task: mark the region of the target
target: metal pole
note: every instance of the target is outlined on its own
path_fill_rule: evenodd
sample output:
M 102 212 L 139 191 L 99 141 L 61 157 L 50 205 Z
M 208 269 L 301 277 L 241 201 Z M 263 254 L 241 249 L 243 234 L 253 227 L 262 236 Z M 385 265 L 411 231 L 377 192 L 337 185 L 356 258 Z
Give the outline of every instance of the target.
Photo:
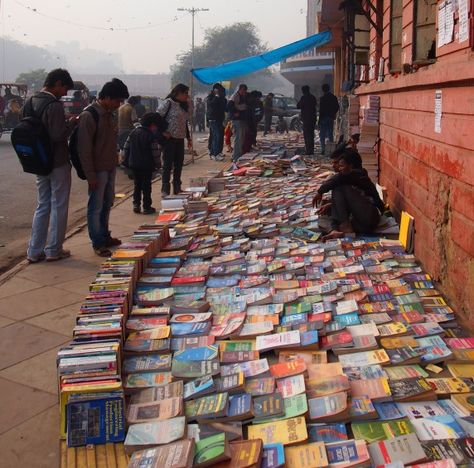
M 190 124 L 190 137 L 192 142 L 193 137 L 194 127 L 194 77 L 192 73 L 194 66 L 194 59 L 195 37 L 195 17 L 196 13 L 210 11 L 206 8 L 197 8 L 193 7 L 191 8 L 178 8 L 177 11 L 185 11 L 190 13 L 192 17 L 192 42 L 191 57 L 190 96 L 191 101 L 192 105 L 191 107 Z M 194 151 L 193 149 L 192 158 L 192 163 L 194 163 Z

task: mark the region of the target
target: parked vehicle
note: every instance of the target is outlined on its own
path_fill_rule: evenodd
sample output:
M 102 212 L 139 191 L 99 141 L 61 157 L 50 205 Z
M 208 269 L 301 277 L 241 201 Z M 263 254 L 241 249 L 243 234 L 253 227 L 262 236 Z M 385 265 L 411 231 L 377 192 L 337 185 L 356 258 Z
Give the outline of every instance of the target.
M 74 81 L 74 89 L 70 90 L 67 95 L 62 97 L 61 100 L 64 104 L 64 108 L 66 117 L 77 116 L 83 111 L 83 109 L 89 105 L 90 99 L 90 93 L 88 88 L 83 82 L 79 81 Z
M 275 94 L 273 101 L 272 126 L 275 126 L 278 122 L 280 116 L 282 116 L 290 130 L 295 130 L 302 131 L 302 126 L 300 114 L 301 114 L 299 109 L 297 109 L 297 102 L 295 98 L 281 95 L 279 94 Z M 261 128 L 263 128 L 263 121 L 260 125 Z
M 19 123 L 21 108 L 26 100 L 28 89 L 27 84 L 7 83 L 0 83 L 0 138 L 4 132 L 9 132 Z

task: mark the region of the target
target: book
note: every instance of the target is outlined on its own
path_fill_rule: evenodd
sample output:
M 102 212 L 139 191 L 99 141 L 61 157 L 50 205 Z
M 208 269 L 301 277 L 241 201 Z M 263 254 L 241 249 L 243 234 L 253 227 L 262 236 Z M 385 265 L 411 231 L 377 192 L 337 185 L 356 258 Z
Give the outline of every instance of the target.
M 214 391 L 216 387 L 213 379 L 211 375 L 208 375 L 186 383 L 183 388 L 183 394 L 184 400 L 188 400 Z
M 146 403 L 159 401 L 165 399 L 177 397 L 183 397 L 183 381 L 177 381 L 169 384 L 158 387 L 154 387 L 142 389 L 135 392 L 131 395 L 130 404 Z
M 152 421 L 168 419 L 176 417 L 180 415 L 182 411 L 182 398 L 177 397 L 175 398 L 164 399 L 156 402 L 132 404 L 128 406 L 127 417 L 127 422 L 130 424 L 147 422 Z
M 254 398 L 253 403 L 254 422 L 256 422 L 260 419 L 266 419 L 271 418 L 275 416 L 280 416 L 285 414 L 285 412 L 282 395 L 279 393 L 275 393 L 267 395 Z
M 377 379 L 357 380 L 351 381 L 350 384 L 351 395 L 354 397 L 359 397 L 366 396 L 374 402 L 380 402 L 389 401 L 392 399 L 391 390 L 389 384 L 388 379 L 382 377 Z
M 329 466 L 335 468 L 339 467 L 362 466 L 369 466 L 370 458 L 366 443 L 364 440 L 358 440 L 350 439 L 348 440 L 329 443 L 326 444 L 326 448 Z
M 348 408 L 347 394 L 344 392 L 340 392 L 332 395 L 308 399 L 309 417 L 312 421 L 327 422 L 336 422 L 348 419 L 349 407 Z
M 191 401 L 185 402 L 185 414 L 188 420 L 211 419 L 226 416 L 228 407 L 229 399 L 227 393 L 220 393 L 214 395 L 204 396 Z
M 326 424 L 309 424 L 308 426 L 309 440 L 313 441 L 320 442 L 328 443 L 341 441 L 348 440 L 348 437 L 345 423 L 328 423 Z
M 171 368 L 171 354 L 160 354 L 154 355 L 135 356 L 125 357 L 122 370 L 124 374 L 131 374 L 135 373 L 148 372 L 169 371 Z
M 436 395 L 431 385 L 426 380 L 417 378 L 408 378 L 410 379 L 390 380 L 389 384 L 393 400 L 401 402 L 418 401 L 427 401 L 436 399 Z
M 256 349 L 261 352 L 266 350 L 284 347 L 298 346 L 300 343 L 300 335 L 299 331 L 295 330 L 295 331 L 284 332 L 271 335 L 257 336 L 256 341 Z
M 153 387 L 157 387 L 165 385 L 170 384 L 172 380 L 172 374 L 169 372 L 151 372 L 149 373 L 139 373 L 127 375 L 124 383 L 124 387 L 127 391 L 131 392 L 139 389 Z
M 416 432 L 417 437 L 420 441 L 452 439 L 458 439 L 466 436 L 465 432 L 453 416 L 447 415 L 442 416 L 435 416 L 413 419 L 411 422 Z
M 286 466 L 294 468 L 319 467 L 324 467 L 328 466 L 328 461 L 324 442 L 311 442 L 311 443 L 295 446 L 291 446 L 285 447 L 285 454 Z
M 355 422 L 350 425 L 355 439 L 362 439 L 369 443 L 380 441 L 415 432 L 415 429 L 409 419 L 398 419 L 400 420 L 386 421 L 360 422 Z
M 286 398 L 300 394 L 305 392 L 305 380 L 303 375 L 300 374 L 293 376 L 277 380 L 276 382 L 278 391 L 282 394 L 283 398 Z
M 415 433 L 411 433 L 391 438 L 387 440 L 375 442 L 368 445 L 368 448 L 372 462 L 376 466 L 394 462 L 398 460 L 408 465 L 425 461 L 427 457 Z
M 253 440 L 248 440 L 234 441 L 230 443 L 231 462 L 230 465 L 233 468 L 260 468 L 263 452 L 263 445 L 261 439 L 255 439 Z
M 204 467 L 213 465 L 231 459 L 231 453 L 228 440 L 225 433 L 220 433 L 215 435 L 201 439 L 196 444 L 193 466 L 198 467 Z
M 306 441 L 308 436 L 304 417 L 297 417 L 284 420 L 261 424 L 253 424 L 248 427 L 248 439 L 261 439 L 264 445 L 279 443 L 283 444 L 284 446 L 291 445 Z
M 261 468 L 278 468 L 283 467 L 285 463 L 285 459 L 284 448 L 283 444 L 268 444 L 264 446 L 262 459 Z
M 167 468 L 191 468 L 193 462 L 195 443 L 193 439 L 186 439 L 158 447 L 151 448 L 133 453 L 129 462 L 128 468 L 141 468 L 145 467 L 156 468 L 160 467 Z
M 171 443 L 183 438 L 185 433 L 186 423 L 186 418 L 183 416 L 162 421 L 157 421 L 146 423 L 134 424 L 129 427 L 124 444 L 125 451 L 130 454 L 136 451 L 154 447 L 158 445 L 163 445 Z

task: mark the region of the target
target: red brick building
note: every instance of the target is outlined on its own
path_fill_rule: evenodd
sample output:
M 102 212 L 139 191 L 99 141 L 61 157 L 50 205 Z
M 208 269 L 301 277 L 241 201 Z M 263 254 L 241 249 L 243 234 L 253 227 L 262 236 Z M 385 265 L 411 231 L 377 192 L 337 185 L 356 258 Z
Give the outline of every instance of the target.
M 362 106 L 370 93 L 380 96 L 380 120 L 378 150 L 379 164 L 379 183 L 387 188 L 390 205 L 396 216 L 404 209 L 415 217 L 415 253 L 462 316 L 474 321 L 474 61 L 473 0 L 322 0 L 322 10 L 319 18 L 320 30 L 332 28 L 334 40 L 326 49 L 336 52 L 335 90 L 343 94 L 342 90 L 359 95 Z

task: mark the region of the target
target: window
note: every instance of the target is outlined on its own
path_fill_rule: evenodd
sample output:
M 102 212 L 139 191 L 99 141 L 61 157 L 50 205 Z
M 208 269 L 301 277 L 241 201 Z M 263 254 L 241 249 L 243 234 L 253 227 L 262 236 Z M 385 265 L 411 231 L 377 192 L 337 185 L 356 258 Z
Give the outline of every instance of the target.
M 434 61 L 436 57 L 436 20 L 437 0 L 415 0 L 414 4 L 415 8 L 414 38 L 413 57 L 415 62 L 427 62 Z
M 402 24 L 403 4 L 403 0 L 391 0 L 390 19 L 390 55 L 389 66 L 390 72 L 400 72 L 402 69 Z

